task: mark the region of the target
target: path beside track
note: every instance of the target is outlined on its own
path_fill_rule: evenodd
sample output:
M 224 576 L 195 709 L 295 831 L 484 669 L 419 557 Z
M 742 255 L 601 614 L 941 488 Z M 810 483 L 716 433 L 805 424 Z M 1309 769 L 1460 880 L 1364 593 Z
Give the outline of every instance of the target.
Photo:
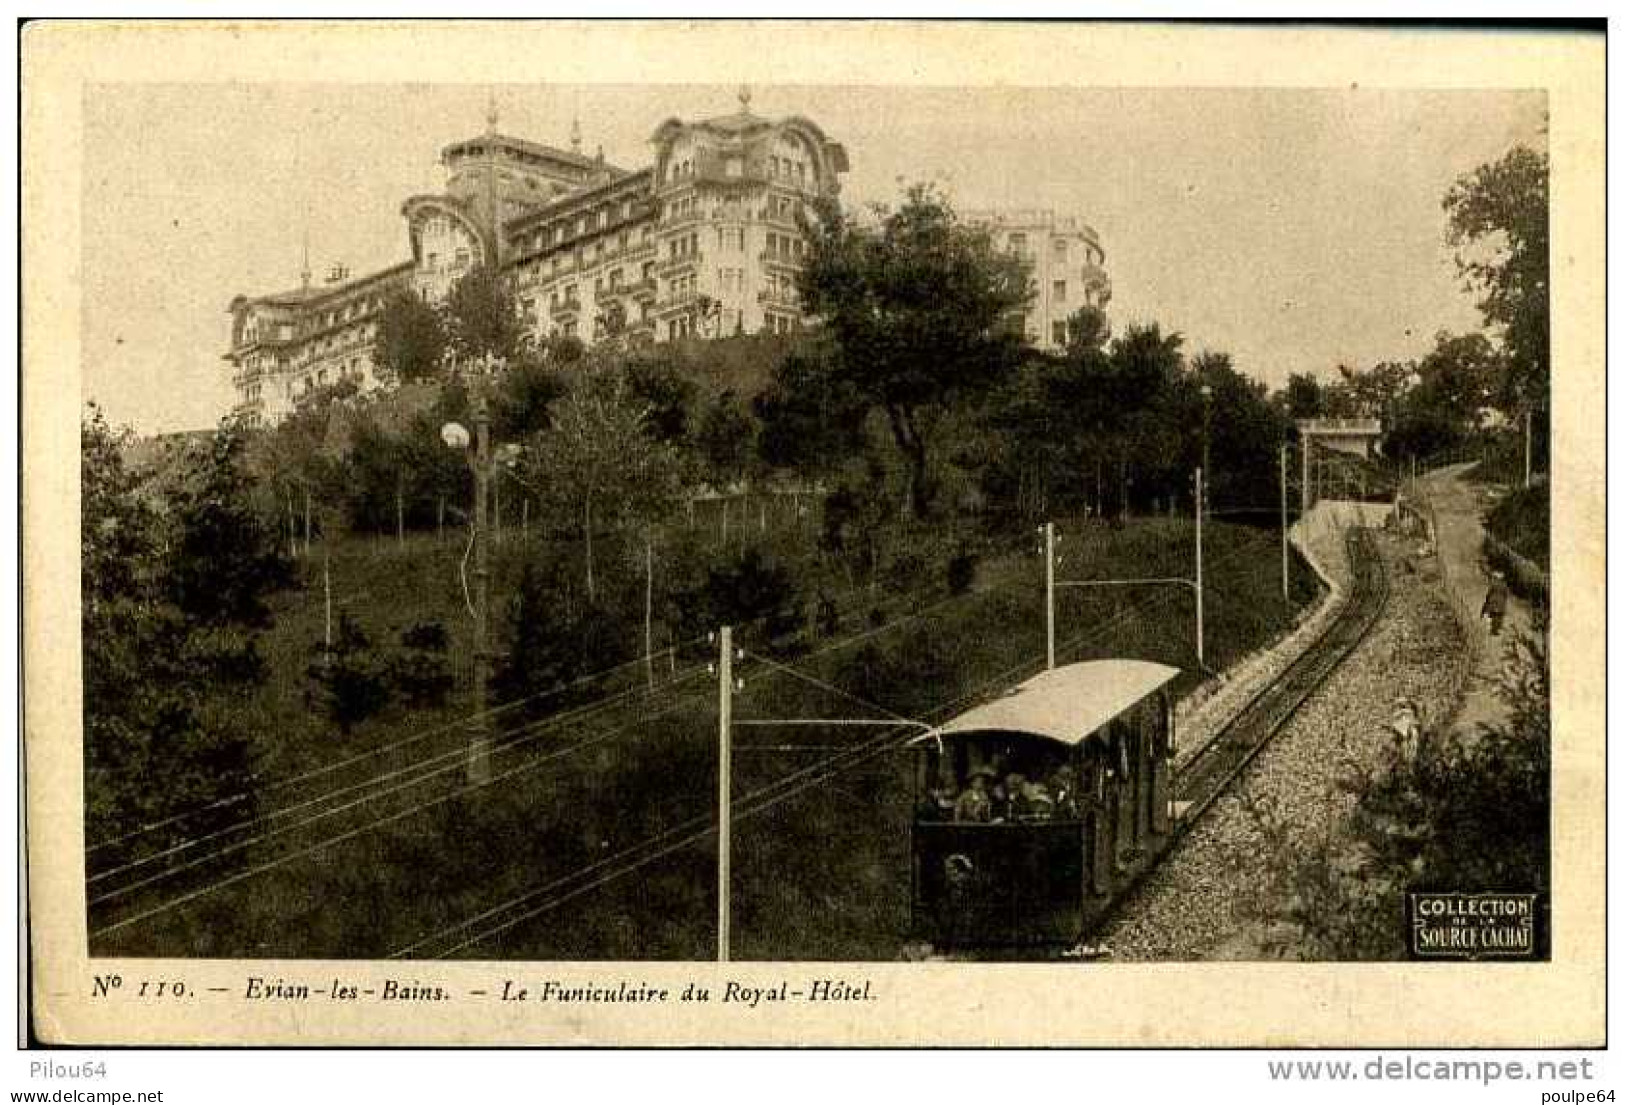
M 1454 599 L 1473 658 L 1473 672 L 1453 721 L 1456 731 L 1473 732 L 1483 725 L 1504 722 L 1508 709 L 1496 689 L 1516 639 L 1533 628 L 1532 613 L 1527 602 L 1509 593 L 1506 616 L 1499 636 L 1490 636 L 1488 624 L 1479 616 L 1489 584 L 1484 562 L 1484 514 L 1491 508 L 1483 487 L 1466 479 L 1472 463 L 1441 468 L 1422 477 L 1418 482 L 1432 510 L 1436 526 L 1437 551 L 1445 583 Z

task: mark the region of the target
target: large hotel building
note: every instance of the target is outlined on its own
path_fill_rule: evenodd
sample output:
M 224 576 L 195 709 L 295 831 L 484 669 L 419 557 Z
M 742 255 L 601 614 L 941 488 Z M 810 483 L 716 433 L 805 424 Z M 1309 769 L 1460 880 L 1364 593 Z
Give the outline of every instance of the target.
M 493 110 L 484 136 L 451 144 L 441 154 L 448 176 L 443 193 L 410 197 L 403 203 L 411 260 L 353 280 L 340 269 L 322 285 L 312 284 L 308 264 L 300 287 L 286 293 L 233 299 L 229 362 L 238 399 L 235 411 L 253 421 L 275 422 L 312 391 L 348 379 L 366 388 L 377 382 L 371 357 L 379 314 L 390 294 L 407 289 L 434 303 L 472 268 L 492 259 L 512 283 L 525 322 L 536 336 L 573 335 L 587 342 L 620 329 L 662 340 L 792 330 L 803 320 L 794 284 L 807 247 L 797 217 L 816 197 L 836 197 L 848 164 L 845 150 L 805 117 L 766 118 L 751 112 L 748 93 L 741 91 L 739 112 L 694 123 L 669 119 L 653 133 L 654 165 L 631 171 L 581 153 L 578 131 L 567 150 L 500 135 Z M 1038 293 L 1023 323 L 1033 343 L 1050 348 L 1064 341 L 1064 320 L 1082 304 L 1103 305 L 1111 292 L 1097 235 L 1082 223 L 1043 212 L 968 213 L 966 219 L 988 227 L 1000 244 L 1029 257 Z

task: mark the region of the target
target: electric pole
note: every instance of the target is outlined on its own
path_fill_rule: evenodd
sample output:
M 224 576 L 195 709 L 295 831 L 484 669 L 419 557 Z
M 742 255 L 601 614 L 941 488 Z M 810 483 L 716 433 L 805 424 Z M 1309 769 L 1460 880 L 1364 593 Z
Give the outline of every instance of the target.
M 1312 436 L 1300 427 L 1300 447 L 1302 451 L 1302 477 L 1300 518 L 1306 518 L 1311 507 L 1311 492 Z
M 1205 668 L 1204 643 L 1204 605 L 1203 550 L 1204 478 L 1203 470 L 1199 467 L 1196 472 L 1195 539 L 1195 604 L 1196 626 L 1196 653 L 1199 667 Z
M 719 683 L 719 793 L 717 876 L 717 962 L 729 962 L 730 932 L 731 854 L 731 740 L 733 680 L 732 669 L 733 651 L 731 626 L 723 626 L 720 632 Z
M 1053 522 L 1047 522 L 1043 525 L 1045 565 L 1046 653 L 1046 670 L 1052 670 L 1056 667 L 1055 626 L 1055 535 Z
M 1289 446 L 1284 442 L 1280 450 L 1280 506 L 1281 546 L 1281 573 L 1282 595 L 1284 600 L 1290 600 L 1289 584 L 1289 549 L 1288 526 L 1288 486 L 1287 482 Z

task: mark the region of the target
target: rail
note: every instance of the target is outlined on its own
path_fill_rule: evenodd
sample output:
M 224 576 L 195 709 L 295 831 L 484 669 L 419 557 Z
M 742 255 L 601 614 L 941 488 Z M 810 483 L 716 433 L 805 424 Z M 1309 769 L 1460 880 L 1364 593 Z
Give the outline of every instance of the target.
M 1145 883 L 1146 877 L 1172 855 L 1205 813 L 1222 796 L 1322 684 L 1362 642 L 1380 617 L 1388 596 L 1388 577 L 1367 528 L 1353 527 L 1346 536 L 1353 579 L 1346 602 L 1316 640 L 1288 666 L 1280 676 L 1249 699 L 1223 727 L 1175 773 L 1172 789 L 1178 813 L 1171 836 L 1091 922 L 1089 935 L 1104 930 Z
M 1354 578 L 1347 603 L 1314 644 L 1296 659 L 1279 678 L 1257 693 L 1182 770 L 1175 789 L 1180 801 L 1190 803 L 1179 822 L 1181 836 L 1215 802 L 1369 632 L 1385 605 L 1388 589 L 1386 575 L 1367 529 L 1351 529 L 1346 537 Z

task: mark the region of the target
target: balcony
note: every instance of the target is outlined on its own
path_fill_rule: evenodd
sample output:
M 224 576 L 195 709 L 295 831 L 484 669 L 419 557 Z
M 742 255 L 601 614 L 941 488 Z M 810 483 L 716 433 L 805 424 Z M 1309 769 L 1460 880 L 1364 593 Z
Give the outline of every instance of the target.
M 549 305 L 549 313 L 552 318 L 574 317 L 578 315 L 581 309 L 581 302 L 577 297 L 570 296 Z
M 705 215 L 697 206 L 695 210 L 676 215 L 668 215 L 660 221 L 659 225 L 663 228 L 682 226 L 691 223 L 702 221 Z
M 801 260 L 788 255 L 777 253 L 764 252 L 759 255 L 759 260 L 762 265 L 792 271 L 798 271 L 801 267 Z
M 700 293 L 691 289 L 673 293 L 668 297 L 655 303 L 654 308 L 654 313 L 661 316 L 678 313 L 695 308 L 701 299 Z
M 759 215 L 759 221 L 767 225 L 798 232 L 801 228 L 794 210 L 787 212 L 775 213 L 770 209 L 763 209 Z
M 765 305 L 790 309 L 799 311 L 801 306 L 800 298 L 794 289 L 768 288 L 758 292 L 758 301 Z
M 662 276 L 668 276 L 695 266 L 699 263 L 700 257 L 698 253 L 693 253 L 674 257 L 658 262 L 655 267 L 655 272 Z

